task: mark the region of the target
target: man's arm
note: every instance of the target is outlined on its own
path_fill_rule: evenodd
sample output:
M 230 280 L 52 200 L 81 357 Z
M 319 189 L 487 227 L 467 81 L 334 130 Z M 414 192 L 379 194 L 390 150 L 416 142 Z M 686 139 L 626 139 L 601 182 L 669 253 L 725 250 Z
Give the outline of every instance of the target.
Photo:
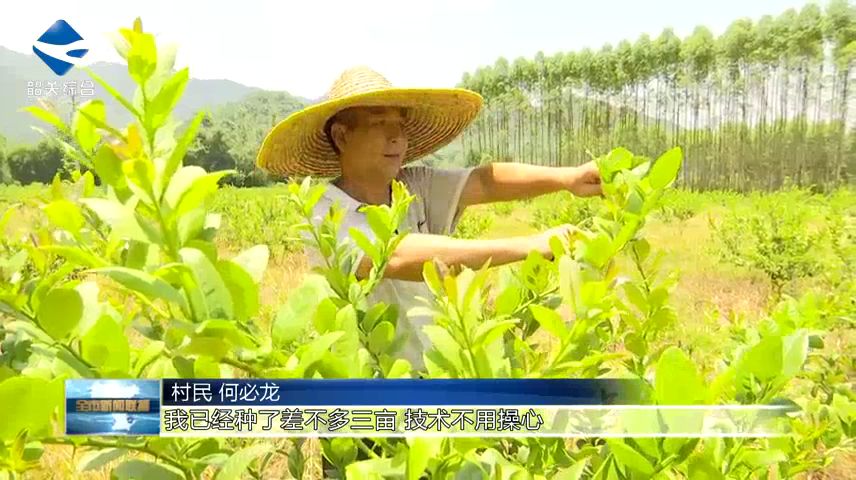
M 525 259 L 533 249 L 545 256 L 550 256 L 549 239 L 554 236 L 566 235 L 572 227 L 564 225 L 538 234 L 500 239 L 479 240 L 458 239 L 442 235 L 424 234 L 408 234 L 399 244 L 391 256 L 384 274 L 384 278 L 413 281 L 421 281 L 424 262 L 436 259 L 451 267 L 468 267 L 474 269 L 481 268 L 489 259 L 493 267 Z M 372 263 L 368 257 L 364 256 L 357 272 L 357 278 L 365 278 L 369 273 Z
M 495 163 L 482 166 L 473 170 L 462 192 L 460 203 L 461 207 L 477 204 L 526 199 L 558 191 L 567 190 L 580 197 L 601 195 L 600 176 L 597 168 L 593 161 L 577 167 L 548 167 L 514 163 Z

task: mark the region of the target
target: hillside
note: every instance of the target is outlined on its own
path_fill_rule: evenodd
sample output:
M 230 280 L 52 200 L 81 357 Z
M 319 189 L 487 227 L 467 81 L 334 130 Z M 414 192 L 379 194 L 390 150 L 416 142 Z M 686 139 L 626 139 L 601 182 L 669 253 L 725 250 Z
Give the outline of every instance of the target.
M 0 46 L 0 89 L 3 93 L 0 97 L 0 135 L 5 136 L 10 144 L 32 143 L 39 140 L 39 134 L 30 128 L 31 122 L 28 114 L 17 111 L 36 102 L 36 98 L 28 98 L 28 82 L 41 81 L 44 88 L 48 81 L 56 81 L 61 92 L 63 82 L 77 82 L 77 85 L 88 78 L 82 70 L 74 69 L 62 77 L 56 77 L 35 55 L 16 52 Z M 200 109 L 212 110 L 227 103 L 239 101 L 252 93 L 263 92 L 260 88 L 249 87 L 229 80 L 211 80 L 191 79 L 183 97 L 177 107 L 176 112 L 179 119 L 185 119 Z M 91 69 L 129 98 L 133 96 L 133 84 L 129 77 L 125 66 L 113 63 L 100 62 L 90 65 Z M 108 118 L 115 123 L 122 123 L 130 120 L 129 115 L 100 86 L 95 85 L 95 97 L 82 98 L 78 101 L 94 98 L 103 99 L 107 106 Z M 60 95 L 51 99 L 57 102 L 63 110 L 70 111 L 70 97 Z

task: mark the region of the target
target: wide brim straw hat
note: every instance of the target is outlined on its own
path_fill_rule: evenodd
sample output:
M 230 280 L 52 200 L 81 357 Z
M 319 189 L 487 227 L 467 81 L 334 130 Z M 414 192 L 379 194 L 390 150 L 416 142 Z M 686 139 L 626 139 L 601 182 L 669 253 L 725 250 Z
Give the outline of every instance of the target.
M 475 92 L 465 89 L 399 88 L 393 87 L 387 79 L 367 67 L 356 67 L 346 71 L 335 81 L 323 101 L 293 113 L 274 127 L 265 138 L 255 161 L 259 167 L 274 175 L 335 177 L 341 173 L 338 156 L 325 131 L 328 120 L 344 109 L 360 106 L 371 107 L 385 106 L 407 108 L 407 113 L 403 127 L 408 140 L 408 146 L 403 163 L 410 162 L 433 152 L 449 143 L 463 131 L 477 116 L 483 103 L 482 97 Z

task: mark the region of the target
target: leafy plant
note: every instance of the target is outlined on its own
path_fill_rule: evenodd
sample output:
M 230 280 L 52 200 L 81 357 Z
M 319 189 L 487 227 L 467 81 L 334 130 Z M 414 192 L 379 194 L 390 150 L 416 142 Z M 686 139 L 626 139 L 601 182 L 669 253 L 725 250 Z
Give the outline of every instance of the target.
M 488 211 L 480 210 L 468 209 L 461 217 L 454 231 L 453 236 L 457 238 L 470 239 L 477 238 L 484 234 L 494 223 L 494 215 Z
M 723 259 L 736 265 L 755 269 L 764 273 L 770 281 L 774 300 L 781 298 L 785 286 L 795 279 L 812 276 L 819 272 L 821 265 L 819 259 L 826 233 L 823 228 L 812 225 L 812 208 L 807 198 L 798 192 L 793 196 L 753 201 L 753 211 L 732 210 L 719 222 L 710 221 L 721 246 L 720 252 Z
M 398 307 L 368 301 L 396 247 L 408 233 L 402 223 L 413 197 L 395 182 L 391 204 L 364 207 L 371 231 L 340 232 L 344 211 L 335 205 L 318 218 L 315 209 L 326 185 L 306 181 L 289 184 L 279 207 L 301 223 L 289 226 L 321 256 L 321 266 L 282 305 L 269 329 L 258 326 L 259 292 L 269 255 L 266 245 L 253 246 L 225 259 L 213 243 L 222 220 L 212 209 L 224 171 L 210 173 L 182 162 L 203 114 L 180 130 L 170 117 L 189 77 L 187 70 L 172 71 L 173 50 L 159 47 L 138 20 L 131 29 L 121 29 L 117 46 L 138 89 L 131 101 L 95 75 L 94 79 L 134 115 L 134 122 L 123 129 L 109 124 L 99 100 L 82 105 L 69 127 L 49 110 L 30 110 L 40 119 L 72 133 L 61 145 L 88 172 L 72 171 L 70 183 L 56 177 L 46 194 L 31 201 L 39 210 L 26 232 L 0 239 L 0 409 L 19 412 L 0 425 L 0 469 L 8 478 L 35 468 L 47 444 L 70 444 L 82 453 L 76 468 L 86 472 L 118 460 L 110 475 L 117 478 L 181 479 L 259 477 L 280 456 L 291 475 L 299 478 L 307 465 L 298 441 L 285 450 L 274 442 L 213 439 L 55 437 L 65 378 L 256 377 L 281 378 L 519 377 L 633 377 L 644 383 L 640 396 L 659 405 L 784 404 L 803 411 L 788 422 L 794 436 L 774 439 L 720 438 L 673 438 L 582 439 L 568 444 L 557 438 L 488 438 L 324 439 L 321 448 L 335 475 L 351 478 L 590 478 L 601 479 L 790 477 L 827 466 L 834 453 L 853 449 L 853 398 L 848 383 L 836 389 L 828 383 L 850 378 L 851 366 L 823 350 L 824 338 L 843 324 L 837 320 L 847 307 L 837 298 L 787 300 L 756 326 L 747 322 L 725 348 L 729 353 L 716 365 L 699 365 L 680 347 L 664 345 L 662 333 L 678 320 L 669 300 L 675 277 L 660 269 L 659 253 L 643 236 L 643 227 L 679 174 L 683 152 L 674 148 L 653 161 L 618 148 L 597 159 L 606 196 L 567 238 L 553 238 L 551 259 L 533 253 L 519 265 L 504 270 L 492 292 L 489 267 L 447 275 L 428 262 L 423 274 L 433 296 L 424 301 L 435 322 L 424 329 L 430 340 L 422 372 L 398 355 Z M 679 431 L 681 419 L 663 414 L 655 420 L 669 432 Z M 369 274 L 358 279 L 359 258 L 372 259 Z M 1 230 L 21 205 L 14 203 L 0 219 Z M 797 235 L 795 226 L 786 222 L 785 235 Z
M 568 194 L 558 193 L 539 198 L 531 202 L 531 215 L 530 223 L 533 227 L 541 229 L 560 224 L 587 225 L 597 213 L 596 200 L 572 197 Z

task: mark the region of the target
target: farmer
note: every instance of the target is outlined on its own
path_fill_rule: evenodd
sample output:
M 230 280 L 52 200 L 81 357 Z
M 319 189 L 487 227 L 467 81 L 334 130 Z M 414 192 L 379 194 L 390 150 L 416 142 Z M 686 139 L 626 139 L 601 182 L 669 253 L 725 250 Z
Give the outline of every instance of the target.
M 356 227 L 372 239 L 372 233 L 361 206 L 387 204 L 391 201 L 391 182 L 398 178 L 415 197 L 404 224 L 410 231 L 392 254 L 382 280 L 373 294 L 372 300 L 399 306 L 400 317 L 397 329 L 402 345 L 400 355 L 418 369 L 422 367 L 422 350 L 426 342 L 421 327 L 431 322 L 430 318 L 405 315 L 409 309 L 420 304 L 416 297 L 431 298 L 431 293 L 422 281 L 422 270 L 424 262 L 437 260 L 452 268 L 461 267 L 480 268 L 489 260 L 493 266 L 524 260 L 532 249 L 550 256 L 549 239 L 566 231 L 569 226 L 561 226 L 538 234 L 491 240 L 453 238 L 449 236 L 465 208 L 472 205 L 530 198 L 557 191 L 569 191 L 580 197 L 599 195 L 601 191 L 599 172 L 593 162 L 576 167 L 547 167 L 510 163 L 495 163 L 474 168 L 438 169 L 421 166 L 402 167 L 452 142 L 476 117 L 482 105 L 482 98 L 475 92 L 459 89 L 415 89 L 395 88 L 382 76 L 367 68 L 360 67 L 346 70 L 329 90 L 326 100 L 294 113 L 274 127 L 263 143 L 257 159 L 258 166 L 270 172 L 292 177 L 306 175 L 336 177 L 314 209 L 319 223 L 334 202 L 347 209 L 339 235 L 346 239 L 350 227 Z M 358 279 L 367 276 L 372 264 L 368 256 L 362 256 L 357 271 Z M 311 266 L 320 265 L 320 254 L 314 250 L 308 252 Z

